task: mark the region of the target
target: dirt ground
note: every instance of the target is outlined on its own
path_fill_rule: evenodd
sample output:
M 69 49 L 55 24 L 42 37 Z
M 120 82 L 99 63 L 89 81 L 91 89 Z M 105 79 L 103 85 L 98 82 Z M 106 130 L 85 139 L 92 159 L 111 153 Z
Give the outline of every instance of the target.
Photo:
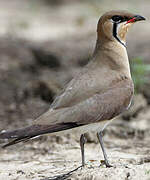
M 145 63 L 149 63 L 150 51 L 149 21 L 150 13 L 149 8 L 150 4 L 148 0 L 141 1 L 137 0 L 129 1 L 118 1 L 114 2 L 101 0 L 85 1 L 80 0 L 76 1 L 58 0 L 54 2 L 49 0 L 32 0 L 28 1 L 24 0 L 14 0 L 11 2 L 7 0 L 0 2 L 0 68 L 0 130 L 13 129 L 27 125 L 37 117 L 48 109 L 51 102 L 64 86 L 89 60 L 95 45 L 96 35 L 96 24 L 100 15 L 104 12 L 110 9 L 111 2 L 111 9 L 126 9 L 140 14 L 146 17 L 147 21 L 139 23 L 132 28 L 128 36 L 128 52 L 130 59 L 138 57 L 141 57 Z M 113 167 L 107 169 L 103 164 L 103 156 L 95 134 L 87 134 L 87 142 L 85 146 L 85 152 L 86 164 L 85 168 L 78 168 L 81 164 L 81 157 L 79 143 L 79 139 L 77 134 L 70 134 L 63 136 L 45 136 L 5 149 L 0 149 L 0 180 L 57 180 L 61 179 L 82 180 L 150 180 L 150 111 L 150 98 L 149 85 L 145 85 L 141 93 L 135 95 L 133 104 L 130 110 L 111 123 L 104 132 L 104 141 L 109 160 Z M 5 143 L 0 140 L 0 144 Z

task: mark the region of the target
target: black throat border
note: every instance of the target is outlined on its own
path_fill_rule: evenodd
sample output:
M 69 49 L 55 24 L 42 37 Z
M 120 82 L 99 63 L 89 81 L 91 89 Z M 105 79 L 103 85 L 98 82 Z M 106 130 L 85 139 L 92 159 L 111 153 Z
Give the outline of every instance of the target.
M 126 45 L 118 38 L 117 33 L 117 27 L 118 23 L 114 23 L 113 26 L 113 34 L 114 38 L 126 48 Z

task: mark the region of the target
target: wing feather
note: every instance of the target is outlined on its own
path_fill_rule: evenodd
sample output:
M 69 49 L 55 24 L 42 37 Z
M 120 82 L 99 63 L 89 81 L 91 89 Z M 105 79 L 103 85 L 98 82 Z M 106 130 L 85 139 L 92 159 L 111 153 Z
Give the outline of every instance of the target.
M 97 93 L 92 96 L 89 98 L 81 102 L 70 107 L 67 107 L 54 110 L 50 110 L 41 116 L 36 122 L 38 124 L 47 124 L 47 125 L 63 123 L 75 123 L 79 125 L 85 125 L 91 123 L 95 123 L 99 121 L 108 120 L 113 118 L 121 113 L 127 109 L 131 101 L 133 94 L 133 85 L 131 81 L 125 81 L 124 79 L 124 81 L 114 88 L 110 89 L 104 93 Z

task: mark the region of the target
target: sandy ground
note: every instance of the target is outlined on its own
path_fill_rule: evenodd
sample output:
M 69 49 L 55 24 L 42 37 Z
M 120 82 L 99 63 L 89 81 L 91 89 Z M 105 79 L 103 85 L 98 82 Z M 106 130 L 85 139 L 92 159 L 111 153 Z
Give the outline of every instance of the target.
M 114 9 L 127 9 L 141 14 L 148 18 L 150 15 L 149 7 L 150 3 L 146 0 L 142 1 L 121 1 L 117 0 L 115 4 L 111 2 L 111 9 L 110 6 L 110 1 L 87 1 L 68 2 L 64 0 L 61 6 L 55 5 L 43 5 L 42 1 L 26 1 L 15 0 L 12 2 L 8 1 L 0 1 L 0 34 L 1 38 L 0 49 L 0 79 L 1 83 L 0 110 L 0 130 L 5 129 L 13 129 L 27 124 L 46 110 L 52 100 L 43 98 L 43 94 L 39 95 L 36 91 L 40 89 L 40 93 L 46 90 L 53 90 L 54 94 L 61 89 L 66 82 L 81 68 L 78 64 L 79 60 L 84 61 L 92 52 L 96 38 L 95 31 L 97 21 L 100 15 L 107 10 Z M 136 96 L 134 105 L 129 113 L 121 117 L 113 124 L 106 129 L 104 139 L 107 152 L 110 162 L 113 166 L 112 168 L 107 168 L 102 164 L 103 156 L 95 135 L 91 134 L 87 137 L 88 141 L 85 147 L 86 166 L 73 172 L 72 171 L 81 165 L 81 159 L 79 143 L 76 134 L 68 135 L 61 137 L 44 137 L 27 143 L 14 146 L 7 149 L 0 149 L 0 180 L 53 180 L 65 179 L 78 180 L 138 180 L 150 180 L 150 141 L 149 137 L 150 133 L 150 106 L 146 103 L 150 100 Z M 140 56 L 144 60 L 148 62 L 150 56 L 149 45 L 150 47 L 149 26 L 149 21 L 133 27 L 128 36 L 128 51 L 131 58 Z M 41 48 L 47 51 L 57 52 L 61 66 L 57 69 L 48 68 L 37 63 L 30 49 L 33 46 L 37 48 Z M 16 38 L 25 39 L 26 44 L 16 40 Z M 50 93 L 46 91 L 46 96 L 52 95 Z M 138 32 L 138 38 L 134 35 Z
M 8 180 L 17 179 L 24 180 L 31 179 L 37 180 L 60 179 L 68 179 L 97 180 L 102 179 L 106 180 L 110 179 L 115 180 L 115 179 L 122 180 L 133 179 L 140 180 L 144 179 L 146 180 L 150 179 L 150 158 L 149 153 L 150 143 L 149 139 L 142 140 L 136 139 L 122 139 L 106 137 L 105 142 L 109 160 L 113 167 L 107 168 L 103 165 L 102 165 L 100 160 L 104 160 L 100 149 L 99 144 L 91 143 L 86 145 L 85 151 L 86 159 L 86 165 L 84 168 L 80 168 L 76 171 L 72 173 L 71 171 L 80 166 L 81 161 L 79 143 L 70 143 L 72 141 L 55 144 L 51 144 L 48 140 L 41 143 L 37 142 L 33 142 L 32 144 L 20 145 L 16 147 L 12 147 L 6 150 L 0 151 L 1 156 L 0 159 L 0 179 L 3 179 L 7 177 Z

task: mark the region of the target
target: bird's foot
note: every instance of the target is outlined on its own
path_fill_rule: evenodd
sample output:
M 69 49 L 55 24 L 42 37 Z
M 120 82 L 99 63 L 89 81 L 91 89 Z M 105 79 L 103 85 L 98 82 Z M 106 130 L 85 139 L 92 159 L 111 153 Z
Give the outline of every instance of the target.
M 83 164 L 82 163 L 81 168 L 84 168 L 85 166 L 85 164 Z
M 106 168 L 110 168 L 114 166 L 110 164 L 106 164 L 105 162 Z
M 108 161 L 102 160 L 101 160 L 101 165 L 99 166 L 105 165 L 107 167 L 105 168 L 110 168 L 114 166 L 108 163 Z

